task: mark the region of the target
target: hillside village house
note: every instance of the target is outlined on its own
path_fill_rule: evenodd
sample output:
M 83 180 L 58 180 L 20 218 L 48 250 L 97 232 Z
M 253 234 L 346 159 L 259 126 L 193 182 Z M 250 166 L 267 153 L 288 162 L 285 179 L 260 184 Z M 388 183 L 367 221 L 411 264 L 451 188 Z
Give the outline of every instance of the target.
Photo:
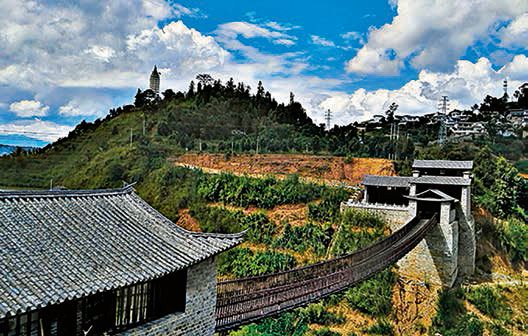
M 22 191 L 0 192 L 0 250 L 2 254 L 0 261 L 0 336 L 57 336 L 119 334 L 148 335 L 213 335 L 215 327 L 216 283 L 215 255 L 242 242 L 242 234 L 217 234 L 193 233 L 180 228 L 156 211 L 134 193 L 130 186 L 122 189 L 86 191 Z

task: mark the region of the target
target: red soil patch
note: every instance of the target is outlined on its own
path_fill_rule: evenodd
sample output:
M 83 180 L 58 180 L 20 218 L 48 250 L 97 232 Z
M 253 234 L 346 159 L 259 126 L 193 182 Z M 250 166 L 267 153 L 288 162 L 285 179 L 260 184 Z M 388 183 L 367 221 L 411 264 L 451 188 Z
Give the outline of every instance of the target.
M 192 217 L 189 213 L 189 209 L 183 209 L 179 210 L 179 216 L 178 220 L 175 224 L 186 229 L 190 231 L 197 232 L 201 232 L 201 229 L 199 224 L 197 220 Z
M 227 159 L 223 154 L 206 154 L 188 153 L 173 159 L 175 165 L 197 167 L 213 173 L 224 172 L 262 176 L 263 175 L 274 175 L 278 177 L 294 174 L 298 174 L 303 178 L 331 183 L 336 182 L 344 182 L 350 185 L 359 184 L 366 174 L 383 175 L 396 175 L 393 162 L 387 159 L 375 158 L 354 158 L 347 161 L 344 157 L 291 154 L 234 155 Z

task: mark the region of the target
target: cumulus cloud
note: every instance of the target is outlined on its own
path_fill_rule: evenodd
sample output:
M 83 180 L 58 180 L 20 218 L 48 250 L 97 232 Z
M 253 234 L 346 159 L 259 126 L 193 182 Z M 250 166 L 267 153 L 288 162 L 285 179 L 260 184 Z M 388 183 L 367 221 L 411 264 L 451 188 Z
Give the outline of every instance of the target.
M 26 1 L 0 1 L 0 22 L 4 28 L 0 34 L 0 43 L 2 47 L 0 61 L 0 84 L 23 89 L 36 93 L 52 86 L 86 86 L 86 82 L 92 83 L 98 78 L 105 78 L 96 86 L 121 87 L 143 87 L 144 83 L 138 81 L 139 74 L 144 75 L 155 64 L 173 68 L 177 73 L 181 70 L 199 71 L 213 64 L 222 63 L 226 56 L 226 52 L 213 39 L 185 26 L 181 21 L 169 23 L 163 27 L 158 27 L 158 22 L 165 19 L 194 14 L 196 10 L 162 0 L 134 0 L 130 1 L 114 1 L 105 3 L 93 2 L 61 2 L 57 3 Z M 107 76 L 111 72 L 124 74 L 128 81 L 123 81 L 117 76 Z
M 50 142 L 57 140 L 59 138 L 64 137 L 74 128 L 70 126 L 58 124 L 50 121 L 45 121 L 37 118 L 32 120 L 20 120 L 10 123 L 0 124 L 0 133 L 6 135 L 11 135 L 22 134 L 32 138 L 38 139 L 43 141 Z
M 28 117 L 38 116 L 38 117 L 46 115 L 49 109 L 49 106 L 43 105 L 40 101 L 32 100 L 23 100 L 11 103 L 9 107 L 10 111 L 14 113 L 19 117 L 27 118 Z
M 500 33 L 501 45 L 505 47 L 519 47 L 526 48 L 526 41 L 528 41 L 528 13 L 524 13 L 524 14 L 518 17 L 514 20 L 507 26 L 501 29 L 499 33 Z
M 400 69 L 403 65 L 403 61 L 394 57 L 391 59 L 389 51 L 381 48 L 377 49 L 372 49 L 369 47 L 363 47 L 358 51 L 357 55 L 346 64 L 346 71 L 362 74 L 394 75 L 398 74 Z
M 477 41 L 485 41 L 490 42 L 490 31 L 496 30 L 496 24 L 508 20 L 513 20 L 511 29 L 517 33 L 523 30 L 518 26 L 523 26 L 524 19 L 517 23 L 519 17 L 528 11 L 528 3 L 524 0 L 513 0 L 505 2 L 500 2 L 493 0 L 470 0 L 466 1 L 448 0 L 439 1 L 433 0 L 399 0 L 392 3 L 397 6 L 397 15 L 393 18 L 392 22 L 371 30 L 368 36 L 368 41 L 358 53 L 347 63 L 346 71 L 353 72 L 388 75 L 397 75 L 407 60 L 416 69 L 430 69 L 436 71 L 450 71 L 465 51 Z M 395 54 L 393 58 L 386 57 L 387 52 Z
M 391 103 L 395 102 L 399 105 L 398 114 L 422 115 L 436 111 L 438 101 L 442 95 L 449 95 L 452 108 L 468 108 L 474 104 L 479 104 L 487 93 L 496 96 L 502 96 L 502 81 L 508 77 L 510 88 L 518 88 L 528 77 L 528 58 L 523 55 L 517 55 L 512 61 L 498 70 L 494 70 L 490 61 L 486 58 L 481 58 L 476 62 L 461 60 L 457 62 L 453 71 L 447 73 L 422 70 L 416 80 L 411 80 L 398 89 L 394 90 L 388 90 L 384 89 L 372 90 L 359 89 L 350 94 L 342 93 L 327 92 L 307 102 L 309 110 L 313 118 L 322 123 L 324 111 L 330 109 L 334 112 L 335 122 L 339 124 L 347 124 L 354 121 L 360 121 L 370 118 L 375 114 L 383 114 Z

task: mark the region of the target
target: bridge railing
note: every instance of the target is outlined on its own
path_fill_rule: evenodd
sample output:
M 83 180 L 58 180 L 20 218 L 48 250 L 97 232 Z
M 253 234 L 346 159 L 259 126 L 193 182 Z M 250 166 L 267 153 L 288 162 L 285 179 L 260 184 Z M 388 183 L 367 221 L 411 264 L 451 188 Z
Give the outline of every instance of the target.
M 429 229 L 436 221 L 436 217 L 424 220 L 416 217 L 396 232 L 372 245 L 356 252 L 334 259 L 287 271 L 260 276 L 227 281 L 218 283 L 217 312 L 217 330 L 223 330 L 228 329 L 234 326 L 277 313 L 326 296 L 367 278 L 389 266 L 402 257 L 421 241 Z

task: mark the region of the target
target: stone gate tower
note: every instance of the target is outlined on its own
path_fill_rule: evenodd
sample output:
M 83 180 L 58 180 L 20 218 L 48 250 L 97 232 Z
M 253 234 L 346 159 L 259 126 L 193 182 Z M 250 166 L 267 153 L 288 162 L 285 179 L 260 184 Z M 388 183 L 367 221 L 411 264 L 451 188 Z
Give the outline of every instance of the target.
M 157 94 L 159 94 L 160 82 L 160 74 L 157 69 L 157 66 L 155 66 L 150 76 L 149 88 Z
M 406 177 L 366 175 L 363 181 L 365 188 L 362 202 L 352 201 L 342 204 L 343 208 L 349 207 L 362 209 L 379 214 L 386 219 L 392 231 L 396 231 L 415 217 L 429 218 L 436 215 L 438 223 L 415 248 L 398 262 L 401 274 L 433 283 L 450 287 L 459 279 L 469 276 L 474 272 L 476 246 L 474 221 L 471 214 L 471 176 L 473 161 L 423 160 L 415 160 L 413 164 L 413 176 Z

